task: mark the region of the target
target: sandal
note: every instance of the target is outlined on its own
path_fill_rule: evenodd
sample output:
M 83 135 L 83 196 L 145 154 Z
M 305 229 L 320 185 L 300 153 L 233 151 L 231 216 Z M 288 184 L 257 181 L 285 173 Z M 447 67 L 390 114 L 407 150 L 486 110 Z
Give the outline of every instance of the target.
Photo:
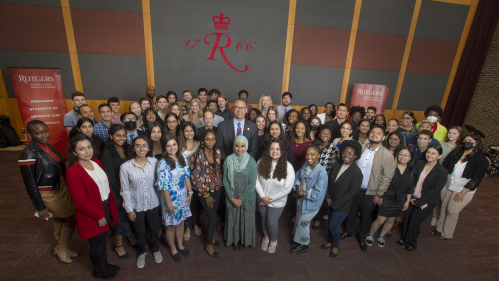
M 433 235 L 440 235 L 441 233 L 442 232 L 438 232 L 435 228 L 435 230 L 432 230 L 431 233 Z
M 405 243 L 403 239 L 401 239 L 396 242 L 398 245 L 405 245 Z
M 406 246 L 405 250 L 408 251 L 414 251 L 415 249 L 414 248 L 410 246 Z
M 129 242 L 133 248 L 138 249 L 138 246 L 136 240 L 134 245 L 130 238 L 130 237 L 129 235 L 128 240 Z
M 192 235 L 188 234 L 184 233 L 183 237 L 185 241 L 189 241 L 191 236 Z
M 195 233 L 197 236 L 201 236 L 202 234 L 202 229 L 198 226 L 196 225 L 194 229 L 195 229 Z
M 118 257 L 122 259 L 126 259 L 130 257 L 128 253 L 124 253 L 126 254 L 120 256 L 117 251 L 116 248 L 119 248 L 124 246 L 122 245 L 119 246 L 115 245 L 115 252 L 117 253 Z

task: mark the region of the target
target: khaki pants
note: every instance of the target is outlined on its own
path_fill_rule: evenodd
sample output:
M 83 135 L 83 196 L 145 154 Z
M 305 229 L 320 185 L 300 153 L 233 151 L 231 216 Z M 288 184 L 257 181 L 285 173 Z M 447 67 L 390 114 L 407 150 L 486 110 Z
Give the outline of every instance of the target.
M 440 231 L 443 238 L 451 239 L 455 230 L 456 225 L 458 220 L 459 214 L 464 207 L 473 199 L 474 193 L 467 193 L 464 198 L 462 202 L 456 202 L 453 200 L 455 195 L 457 192 L 449 190 L 448 188 L 444 187 L 441 192 L 441 196 L 442 204 L 441 206 L 440 215 L 436 229 L 439 233 Z

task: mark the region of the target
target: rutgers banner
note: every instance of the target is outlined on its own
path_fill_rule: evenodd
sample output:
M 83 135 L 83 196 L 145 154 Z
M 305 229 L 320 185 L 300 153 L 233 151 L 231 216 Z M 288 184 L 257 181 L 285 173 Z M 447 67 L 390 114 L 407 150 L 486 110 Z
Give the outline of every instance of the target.
M 389 92 L 389 86 L 372 84 L 354 83 L 352 93 L 351 99 L 350 106 L 363 106 L 367 110 L 368 107 L 373 106 L 377 108 L 377 114 L 383 114 L 384 112 Z
M 67 112 L 67 108 L 62 83 L 60 69 L 13 68 L 8 68 L 14 91 L 18 104 L 25 129 L 27 123 L 32 120 L 39 120 L 44 122 L 48 125 L 51 137 L 49 141 L 66 159 L 68 154 L 68 135 L 64 127 L 64 116 Z M 26 131 L 29 142 L 31 140 Z

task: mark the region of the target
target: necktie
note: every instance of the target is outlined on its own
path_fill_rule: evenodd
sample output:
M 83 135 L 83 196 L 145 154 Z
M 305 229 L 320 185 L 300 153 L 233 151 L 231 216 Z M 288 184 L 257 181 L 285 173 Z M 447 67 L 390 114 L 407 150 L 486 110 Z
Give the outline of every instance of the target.
M 237 126 L 237 131 L 236 136 L 240 136 L 242 132 L 241 125 L 240 123 L 237 123 L 238 127 Z
M 286 114 L 288 110 L 289 109 L 284 109 L 284 113 Z

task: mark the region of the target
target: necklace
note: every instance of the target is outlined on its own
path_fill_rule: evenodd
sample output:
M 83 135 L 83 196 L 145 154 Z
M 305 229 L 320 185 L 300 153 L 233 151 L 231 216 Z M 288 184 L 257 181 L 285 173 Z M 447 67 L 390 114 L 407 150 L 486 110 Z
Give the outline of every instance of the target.
M 42 146 L 41 147 L 39 143 L 39 147 L 48 154 L 49 154 L 50 148 L 49 149 L 48 145 L 44 144 L 45 147 L 47 147 L 47 150 L 45 150 Z

